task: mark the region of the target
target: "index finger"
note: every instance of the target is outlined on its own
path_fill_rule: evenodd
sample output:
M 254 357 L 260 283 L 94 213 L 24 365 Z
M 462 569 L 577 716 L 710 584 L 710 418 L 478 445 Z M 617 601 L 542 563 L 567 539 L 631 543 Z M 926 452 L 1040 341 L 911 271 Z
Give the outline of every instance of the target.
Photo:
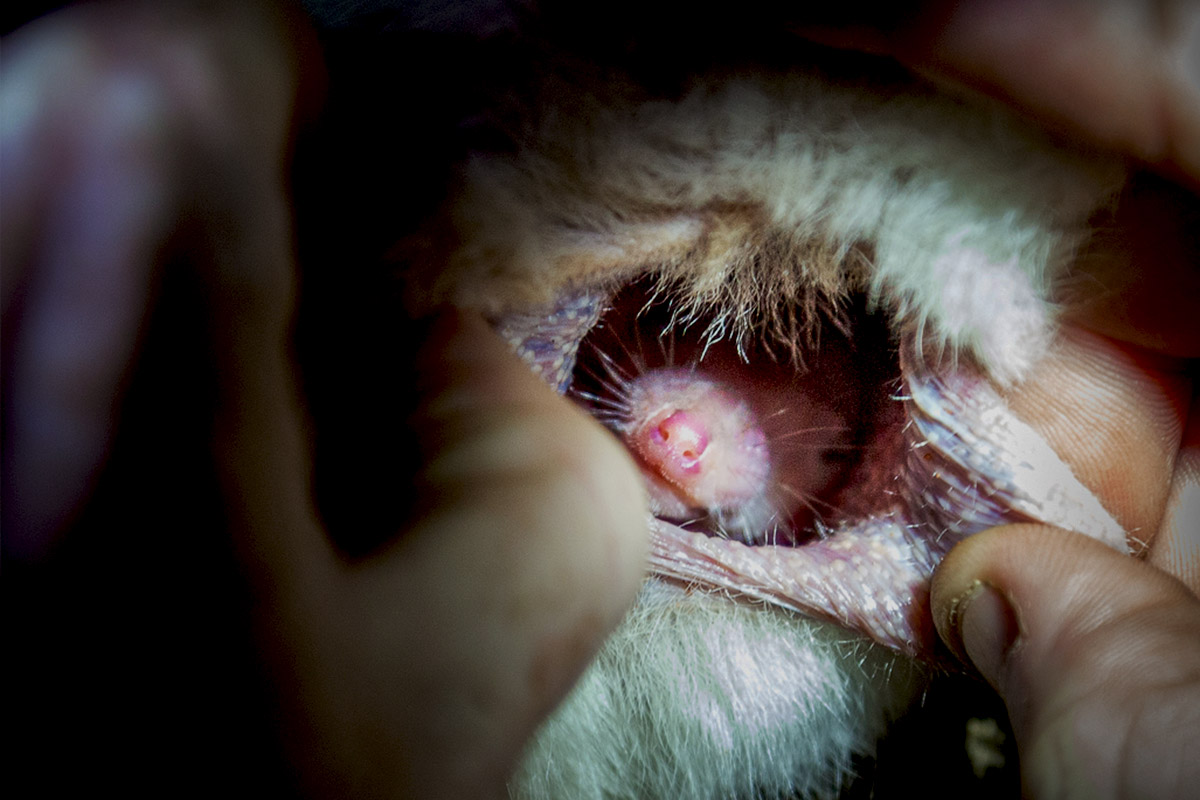
M 870 19 L 848 26 L 800 26 L 802 35 L 829 44 L 887 53 L 932 76 L 965 85 L 1004 100 L 1060 130 L 1112 149 L 1128 152 L 1194 188 L 1200 188 L 1200 6 L 1186 0 L 1152 3 L 1129 0 L 1045 3 L 987 0 L 981 2 L 922 4 L 921 12 L 881 30 Z

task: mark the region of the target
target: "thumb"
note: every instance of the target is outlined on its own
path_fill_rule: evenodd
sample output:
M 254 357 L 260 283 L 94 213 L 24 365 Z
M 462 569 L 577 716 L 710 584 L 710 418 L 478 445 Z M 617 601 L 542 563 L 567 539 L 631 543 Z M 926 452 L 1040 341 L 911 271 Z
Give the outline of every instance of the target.
M 313 727 L 320 737 L 310 749 L 316 755 L 349 748 L 341 762 L 357 766 L 355 789 L 364 795 L 392 792 L 397 785 L 414 797 L 489 797 L 500 787 L 534 728 L 564 695 L 631 603 L 644 574 L 647 544 L 645 500 L 632 463 L 617 441 L 570 401 L 558 395 L 530 370 L 477 315 L 449 310 L 437 318 L 415 363 L 415 387 L 421 400 L 412 419 L 423 461 L 416 482 L 417 506 L 407 530 L 389 549 L 342 572 L 344 605 L 320 632 L 329 648 L 308 672 L 326 680 L 333 703 Z M 346 792 L 319 774 L 314 779 L 340 795 Z
M 1200 784 L 1200 760 L 1195 733 L 1200 729 L 1200 599 L 1169 575 L 1084 537 L 1045 525 L 1008 525 L 973 536 L 954 549 L 935 574 L 932 590 L 934 617 L 940 634 L 964 661 L 971 662 L 1005 699 L 1020 753 L 1025 794 L 1032 797 L 1186 797 Z

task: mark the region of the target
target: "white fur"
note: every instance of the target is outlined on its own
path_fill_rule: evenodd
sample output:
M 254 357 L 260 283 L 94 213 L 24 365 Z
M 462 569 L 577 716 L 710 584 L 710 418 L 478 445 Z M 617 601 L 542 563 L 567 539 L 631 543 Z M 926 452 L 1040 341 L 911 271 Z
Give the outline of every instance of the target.
M 870 752 L 889 719 L 907 706 L 921 681 L 920 670 L 909 660 L 829 626 L 778 609 L 734 603 L 723 597 L 687 592 L 653 580 L 624 624 L 609 641 L 569 697 L 531 743 L 510 789 L 514 798 L 724 799 L 734 797 L 833 797 L 850 776 L 851 754 Z

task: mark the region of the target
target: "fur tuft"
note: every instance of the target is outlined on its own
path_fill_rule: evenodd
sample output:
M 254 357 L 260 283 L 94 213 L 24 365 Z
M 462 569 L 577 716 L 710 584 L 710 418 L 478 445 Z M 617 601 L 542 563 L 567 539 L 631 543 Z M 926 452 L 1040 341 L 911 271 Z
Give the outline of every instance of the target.
M 788 73 L 700 81 L 676 103 L 624 91 L 594 92 L 560 86 L 539 96 L 542 105 L 526 113 L 537 120 L 519 133 L 516 155 L 479 155 L 464 166 L 461 193 L 447 221 L 451 252 L 418 279 L 423 300 L 446 300 L 496 316 L 514 308 L 548 304 L 565 286 L 614 286 L 649 273 L 680 303 L 680 320 L 712 315 L 711 337 L 762 336 L 787 348 L 812 339 L 819 309 L 835 309 L 848 292 L 864 290 L 937 349 L 968 352 L 1002 383 L 1016 381 L 1039 355 L 1053 323 L 1052 291 L 1087 232 L 1087 219 L 1120 184 L 1122 169 L 1054 146 L 996 107 L 971 105 L 917 88 L 830 81 L 816 74 Z M 1000 278 L 980 280 L 981 270 L 995 271 Z

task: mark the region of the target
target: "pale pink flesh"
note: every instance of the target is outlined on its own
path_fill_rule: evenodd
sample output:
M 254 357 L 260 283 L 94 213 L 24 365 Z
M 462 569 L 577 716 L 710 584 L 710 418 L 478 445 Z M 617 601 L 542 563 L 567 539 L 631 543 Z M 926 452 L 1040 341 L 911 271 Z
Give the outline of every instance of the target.
M 647 475 L 646 487 L 651 496 L 652 510 L 681 509 L 684 516 L 742 506 L 765 494 L 771 466 L 765 438 L 751 409 L 732 392 L 697 370 L 671 368 L 647 369 L 630 381 L 627 391 L 628 418 L 618 428 L 627 446 L 635 454 Z

